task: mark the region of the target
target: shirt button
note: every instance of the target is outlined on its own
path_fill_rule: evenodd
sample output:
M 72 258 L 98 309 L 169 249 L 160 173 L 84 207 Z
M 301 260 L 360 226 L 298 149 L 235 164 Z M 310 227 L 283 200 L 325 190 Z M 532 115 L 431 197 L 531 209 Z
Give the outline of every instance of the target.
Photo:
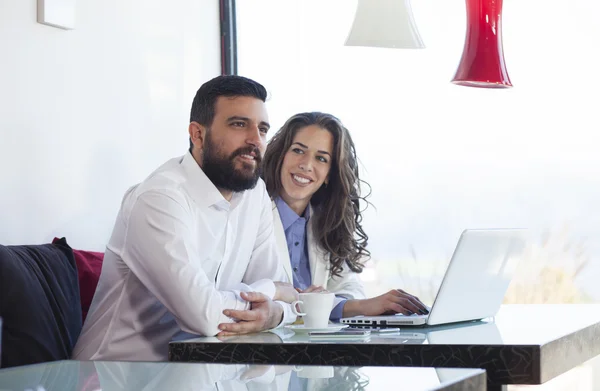
M 294 272 L 297 272 L 299 270 L 297 269 L 299 268 L 295 267 L 293 268 Z
M 297 246 L 299 245 L 299 242 L 295 242 L 294 245 Z

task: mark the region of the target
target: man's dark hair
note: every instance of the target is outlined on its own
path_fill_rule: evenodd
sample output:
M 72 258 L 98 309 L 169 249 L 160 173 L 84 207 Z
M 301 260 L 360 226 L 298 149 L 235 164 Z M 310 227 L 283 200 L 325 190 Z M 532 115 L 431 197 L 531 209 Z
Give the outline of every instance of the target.
M 215 107 L 217 99 L 222 96 L 227 97 L 237 97 L 241 96 L 250 97 L 254 97 L 265 102 L 267 97 L 267 92 L 264 86 L 255 81 L 245 77 L 233 75 L 225 75 L 213 78 L 202 85 L 198 90 L 192 104 L 190 116 L 190 122 L 196 122 L 206 127 L 211 127 L 215 114 Z M 193 146 L 190 138 L 190 151 Z

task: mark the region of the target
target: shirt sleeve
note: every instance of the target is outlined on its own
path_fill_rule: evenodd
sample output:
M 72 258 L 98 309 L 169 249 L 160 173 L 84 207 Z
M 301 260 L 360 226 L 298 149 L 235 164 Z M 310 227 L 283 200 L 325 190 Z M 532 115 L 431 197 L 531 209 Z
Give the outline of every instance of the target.
M 123 260 L 141 282 L 174 316 L 182 330 L 189 333 L 210 336 L 216 335 L 219 331 L 218 324 L 233 321 L 222 313 L 224 309 L 248 309 L 250 304 L 240 297 L 240 291 L 260 291 L 273 299 L 275 288 L 272 282 L 266 279 L 254 279 L 252 284 L 243 283 L 229 291 L 219 291 L 207 276 L 197 251 L 198 239 L 194 237 L 193 220 L 192 215 L 183 201 L 177 199 L 177 195 L 155 191 L 150 191 L 141 195 L 132 206 L 125 235 Z
M 339 319 L 342 318 L 344 306 L 347 300 L 345 298 L 343 299 L 337 303 L 333 309 L 330 314 L 330 320 L 334 321 Z M 336 297 L 340 298 L 340 295 Z
M 291 307 L 291 304 L 281 301 L 276 301 L 276 303 L 279 303 L 283 308 L 283 317 L 281 323 L 275 328 L 279 328 L 285 325 L 291 324 L 295 322 L 297 319 L 297 315 L 294 314 Z
M 276 240 L 274 233 L 272 204 L 265 189 L 262 200 L 262 208 L 259 229 L 249 264 L 244 277 L 243 281 L 256 281 L 267 280 L 285 282 L 287 278 L 282 262 L 278 257 L 278 252 Z M 296 315 L 292 312 L 290 304 L 277 301 L 283 308 L 283 318 L 279 326 L 293 323 L 297 319 Z M 275 292 L 275 288 L 273 284 L 273 296 Z M 263 190 L 265 185 L 262 185 Z

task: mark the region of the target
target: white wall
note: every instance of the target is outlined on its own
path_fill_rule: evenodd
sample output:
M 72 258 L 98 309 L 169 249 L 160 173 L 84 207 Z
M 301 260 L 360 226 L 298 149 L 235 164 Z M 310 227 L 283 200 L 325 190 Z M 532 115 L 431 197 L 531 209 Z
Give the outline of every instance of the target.
M 77 0 L 76 30 L 66 31 L 36 23 L 36 0 L 0 0 L 0 244 L 34 244 L 47 242 L 55 236 L 65 236 L 74 248 L 103 250 L 110 233 L 124 191 L 169 158 L 183 154 L 188 146 L 187 126 L 192 99 L 198 87 L 205 81 L 220 73 L 219 17 L 218 0 L 125 0 Z

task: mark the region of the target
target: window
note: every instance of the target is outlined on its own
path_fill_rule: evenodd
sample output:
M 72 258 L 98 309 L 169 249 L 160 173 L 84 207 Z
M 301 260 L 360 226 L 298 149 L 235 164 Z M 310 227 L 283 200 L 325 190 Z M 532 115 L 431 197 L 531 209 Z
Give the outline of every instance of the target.
M 427 49 L 403 50 L 348 47 L 343 46 L 354 16 L 356 0 L 250 0 L 237 2 L 239 73 L 262 82 L 270 92 L 269 110 L 274 131 L 295 113 L 315 110 L 333 113 L 350 129 L 363 165 L 362 176 L 374 189 L 365 218 L 373 259 L 363 276 L 369 294 L 381 293 L 384 288 L 406 288 L 430 304 L 461 231 L 466 228 L 523 226 L 531 229 L 533 240 L 524 266 L 514 284 L 526 281 L 527 292 L 513 287 L 506 300 L 568 302 L 600 299 L 600 291 L 593 276 L 600 274 L 600 267 L 589 262 L 600 254 L 600 156 L 596 140 L 600 125 L 595 113 L 598 103 L 600 58 L 596 48 L 600 38 L 600 29 L 594 18 L 600 10 L 598 1 L 572 0 L 567 3 L 554 0 L 504 0 L 503 35 L 507 66 L 514 88 L 506 90 L 489 90 L 456 86 L 450 83 L 462 54 L 466 19 L 464 1 L 432 0 L 411 2 L 417 24 Z M 560 294 L 537 297 L 541 285 L 560 280 Z

